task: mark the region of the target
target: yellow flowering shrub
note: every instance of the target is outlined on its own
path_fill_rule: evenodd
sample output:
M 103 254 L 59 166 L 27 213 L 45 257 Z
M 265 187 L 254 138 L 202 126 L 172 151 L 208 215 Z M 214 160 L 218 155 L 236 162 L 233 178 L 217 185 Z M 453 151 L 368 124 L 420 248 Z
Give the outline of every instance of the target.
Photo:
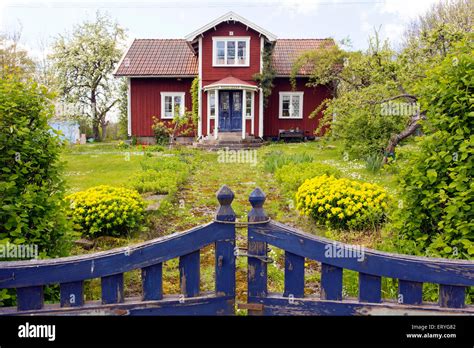
M 125 234 L 137 227 L 143 218 L 145 203 L 142 198 L 136 190 L 102 185 L 69 195 L 65 198 L 70 202 L 70 215 L 75 225 L 80 230 L 86 235 L 91 236 L 98 236 L 102 235 L 117 236 Z
M 383 188 L 375 184 L 363 183 L 343 178 L 339 180 L 333 176 L 322 175 L 306 180 L 299 188 L 296 194 L 296 200 L 297 208 L 302 215 L 312 216 L 318 223 L 334 228 L 351 229 L 360 229 L 376 227 L 384 222 L 385 218 L 385 214 L 388 206 L 388 198 L 387 194 Z

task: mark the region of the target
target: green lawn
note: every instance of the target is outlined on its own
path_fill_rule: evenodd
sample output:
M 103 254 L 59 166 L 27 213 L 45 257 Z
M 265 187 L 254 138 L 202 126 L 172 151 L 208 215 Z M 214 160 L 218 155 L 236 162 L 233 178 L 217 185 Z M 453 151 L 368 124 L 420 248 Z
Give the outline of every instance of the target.
M 248 198 L 253 189 L 259 187 L 266 193 L 267 199 L 264 207 L 271 218 L 314 234 L 323 235 L 350 243 L 361 244 L 367 247 L 376 247 L 381 238 L 379 231 L 350 232 L 342 233 L 328 232 L 325 228 L 319 227 L 310 219 L 299 215 L 292 203 L 292 194 L 283 192 L 272 174 L 264 171 L 265 158 L 270 152 L 279 151 L 289 156 L 307 153 L 314 157 L 314 161 L 330 165 L 340 170 L 344 177 L 376 183 L 384 187 L 393 197 L 397 195 L 395 175 L 385 171 L 375 174 L 368 171 L 363 161 L 351 160 L 346 157 L 338 144 L 323 141 L 291 144 L 272 144 L 258 149 L 256 153 L 256 163 L 221 163 L 218 153 L 190 149 L 180 150 L 167 150 L 154 155 L 151 160 L 159 161 L 161 156 L 185 155 L 192 159 L 193 166 L 192 173 L 185 185 L 179 189 L 176 196 L 165 202 L 159 210 L 149 214 L 145 225 L 136 235 L 122 239 L 102 239 L 96 248 L 88 252 L 106 249 L 150 239 L 187 229 L 212 220 L 217 207 L 216 193 L 223 184 L 227 185 L 235 192 L 235 199 L 232 205 L 239 220 L 244 221 L 251 207 Z M 112 144 L 88 144 L 80 146 L 73 146 L 64 151 L 62 158 L 66 163 L 66 179 L 71 192 L 102 184 L 113 185 L 128 185 L 132 176 L 142 170 L 140 164 L 145 158 L 142 147 L 135 147 L 129 150 L 119 150 Z M 271 255 L 277 261 L 269 266 L 269 289 L 273 291 L 281 291 L 283 286 L 284 251 L 272 247 Z M 213 251 L 211 246 L 201 251 L 202 289 L 212 288 L 213 280 Z M 179 292 L 179 274 L 175 259 L 165 263 L 164 274 L 164 284 L 165 292 L 173 293 Z M 308 294 L 319 293 L 319 263 L 308 261 L 306 267 L 306 287 Z M 237 262 L 238 296 L 241 301 L 245 299 L 246 258 L 239 258 Z M 347 272 L 345 290 L 350 295 L 354 295 L 358 288 L 353 283 L 357 280 Z M 131 275 L 126 278 L 126 288 L 137 289 L 137 275 Z M 246 242 L 245 230 L 237 229 L 237 242 L 239 246 L 245 246 Z M 98 297 L 99 291 L 92 281 L 87 293 L 92 297 Z M 84 253 L 84 250 L 76 248 L 73 253 Z
M 65 174 L 69 192 L 74 192 L 84 190 L 90 187 L 104 184 L 121 186 L 126 185 L 131 175 L 140 170 L 140 163 L 143 159 L 143 153 L 138 149 L 128 154 L 122 151 L 117 150 L 113 144 L 102 145 L 89 144 L 87 145 L 74 145 L 63 151 L 62 160 L 66 162 L 66 169 Z

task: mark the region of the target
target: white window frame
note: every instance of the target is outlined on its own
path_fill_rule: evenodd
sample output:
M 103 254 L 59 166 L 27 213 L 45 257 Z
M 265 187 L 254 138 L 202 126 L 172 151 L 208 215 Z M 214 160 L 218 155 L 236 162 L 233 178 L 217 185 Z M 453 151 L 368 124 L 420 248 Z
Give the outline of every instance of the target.
M 216 104 L 217 99 L 216 98 L 216 94 L 219 92 L 216 90 L 209 90 L 207 93 L 207 114 L 209 119 L 215 119 L 216 116 L 218 111 L 218 108 Z M 210 102 L 211 98 L 211 94 L 214 94 L 215 110 L 214 109 L 215 114 L 213 115 L 211 115 L 211 106 Z
M 243 104 L 244 106 L 243 111 L 244 109 L 244 114 L 246 119 L 253 119 L 254 115 L 254 109 L 255 97 L 255 93 L 252 91 L 248 91 L 247 89 L 246 94 L 246 98 L 250 95 L 251 97 L 251 111 L 250 115 L 247 115 L 246 104 L 246 100 L 245 100 Z
M 303 119 L 303 100 L 304 92 L 279 92 L 279 119 Z M 290 116 L 282 116 L 283 108 L 283 97 L 284 97 L 289 95 L 290 99 Z M 292 98 L 297 95 L 300 99 L 300 106 L 298 116 L 292 116 L 293 112 L 293 107 Z
M 180 116 L 184 115 L 185 109 L 185 92 L 161 92 L 161 119 L 166 119 L 170 120 L 174 119 L 175 113 L 175 106 L 174 102 L 172 104 L 172 116 L 166 116 L 165 113 L 165 97 L 172 97 L 172 102 L 173 100 L 174 101 L 174 97 L 181 97 L 180 110 Z
M 225 37 L 212 37 L 213 43 L 213 52 L 212 50 L 213 67 L 250 67 L 250 37 L 227 36 Z M 242 41 L 246 42 L 246 58 L 245 56 L 246 64 L 237 64 L 238 48 L 238 41 Z M 235 64 L 227 64 L 227 42 L 231 41 L 235 42 Z M 217 64 L 217 41 L 225 41 L 224 54 L 224 64 Z

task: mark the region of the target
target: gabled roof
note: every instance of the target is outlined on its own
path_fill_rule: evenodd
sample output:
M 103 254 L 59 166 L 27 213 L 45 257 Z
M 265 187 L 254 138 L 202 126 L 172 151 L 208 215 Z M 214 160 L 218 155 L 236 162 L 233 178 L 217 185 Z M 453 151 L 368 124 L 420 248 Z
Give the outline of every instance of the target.
M 275 70 L 277 76 L 290 76 L 293 64 L 298 57 L 303 53 L 310 50 L 320 49 L 332 46 L 336 45 L 335 44 L 333 39 L 277 39 L 272 54 L 272 65 Z M 297 74 L 302 76 L 310 74 L 311 67 L 307 66 L 303 66 Z
M 136 39 L 126 53 L 115 72 L 115 76 L 146 77 L 193 77 L 198 75 L 198 58 L 193 52 L 188 42 L 183 39 Z M 277 76 L 290 76 L 292 65 L 299 55 L 305 51 L 327 47 L 334 45 L 333 39 L 276 39 L 272 57 L 272 64 L 275 70 Z M 311 67 L 305 66 L 299 71 L 298 75 L 302 76 L 309 75 Z
M 142 77 L 163 76 L 161 77 L 170 76 L 176 77 L 195 76 L 198 74 L 198 58 L 193 52 L 186 40 L 180 39 L 135 39 L 131 46 L 120 63 L 115 73 L 115 76 L 135 76 Z
M 196 39 L 196 37 L 223 22 L 230 21 L 238 21 L 261 34 L 265 36 L 270 41 L 275 41 L 277 37 L 273 34 L 241 16 L 231 11 L 189 34 L 184 38 L 188 41 L 192 41 Z
M 233 76 L 227 76 L 227 77 L 206 86 L 204 86 L 204 90 L 211 89 L 223 89 L 236 87 L 235 88 L 257 89 L 257 85 L 256 82 L 247 82 Z

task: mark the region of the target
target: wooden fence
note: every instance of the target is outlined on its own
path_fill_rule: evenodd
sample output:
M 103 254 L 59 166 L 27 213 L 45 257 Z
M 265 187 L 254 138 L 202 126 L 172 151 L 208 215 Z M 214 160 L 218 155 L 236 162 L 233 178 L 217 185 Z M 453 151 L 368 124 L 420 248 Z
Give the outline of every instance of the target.
M 426 258 L 391 254 L 367 249 L 355 250 L 355 247 L 312 235 L 270 220 L 263 208 L 265 196 L 260 189 L 255 189 L 249 197 L 252 208 L 248 215 L 248 246 L 245 252 L 236 247 L 236 216 L 231 206 L 235 194 L 225 185 L 217 193 L 219 207 L 214 221 L 189 230 L 128 247 L 87 255 L 46 260 L 0 262 L 0 288 L 17 288 L 17 307 L 0 307 L 0 315 L 231 315 L 235 313 L 236 257 L 248 257 L 248 301 L 237 306 L 247 309 L 250 315 L 331 315 L 474 314 L 474 306 L 466 304 L 466 288 L 474 286 L 474 261 Z M 267 289 L 267 266 L 272 260 L 267 256 L 269 244 L 285 251 L 285 293 L 269 293 Z M 215 289 L 211 292 L 200 292 L 200 249 L 212 244 L 215 248 Z M 179 257 L 180 294 L 164 295 L 162 288 L 163 262 Z M 321 262 L 321 296 L 305 296 L 305 258 Z M 124 272 L 141 269 L 142 298 L 124 298 Z M 359 299 L 343 297 L 343 269 L 359 272 Z M 102 301 L 84 301 L 84 281 L 101 278 Z M 381 277 L 398 279 L 398 296 L 396 301 L 381 299 Z M 423 283 L 439 283 L 439 303 L 425 303 L 422 299 Z M 60 284 L 60 302 L 56 304 L 44 304 L 43 287 L 50 284 Z M 329 249 L 339 251 L 328 253 Z

